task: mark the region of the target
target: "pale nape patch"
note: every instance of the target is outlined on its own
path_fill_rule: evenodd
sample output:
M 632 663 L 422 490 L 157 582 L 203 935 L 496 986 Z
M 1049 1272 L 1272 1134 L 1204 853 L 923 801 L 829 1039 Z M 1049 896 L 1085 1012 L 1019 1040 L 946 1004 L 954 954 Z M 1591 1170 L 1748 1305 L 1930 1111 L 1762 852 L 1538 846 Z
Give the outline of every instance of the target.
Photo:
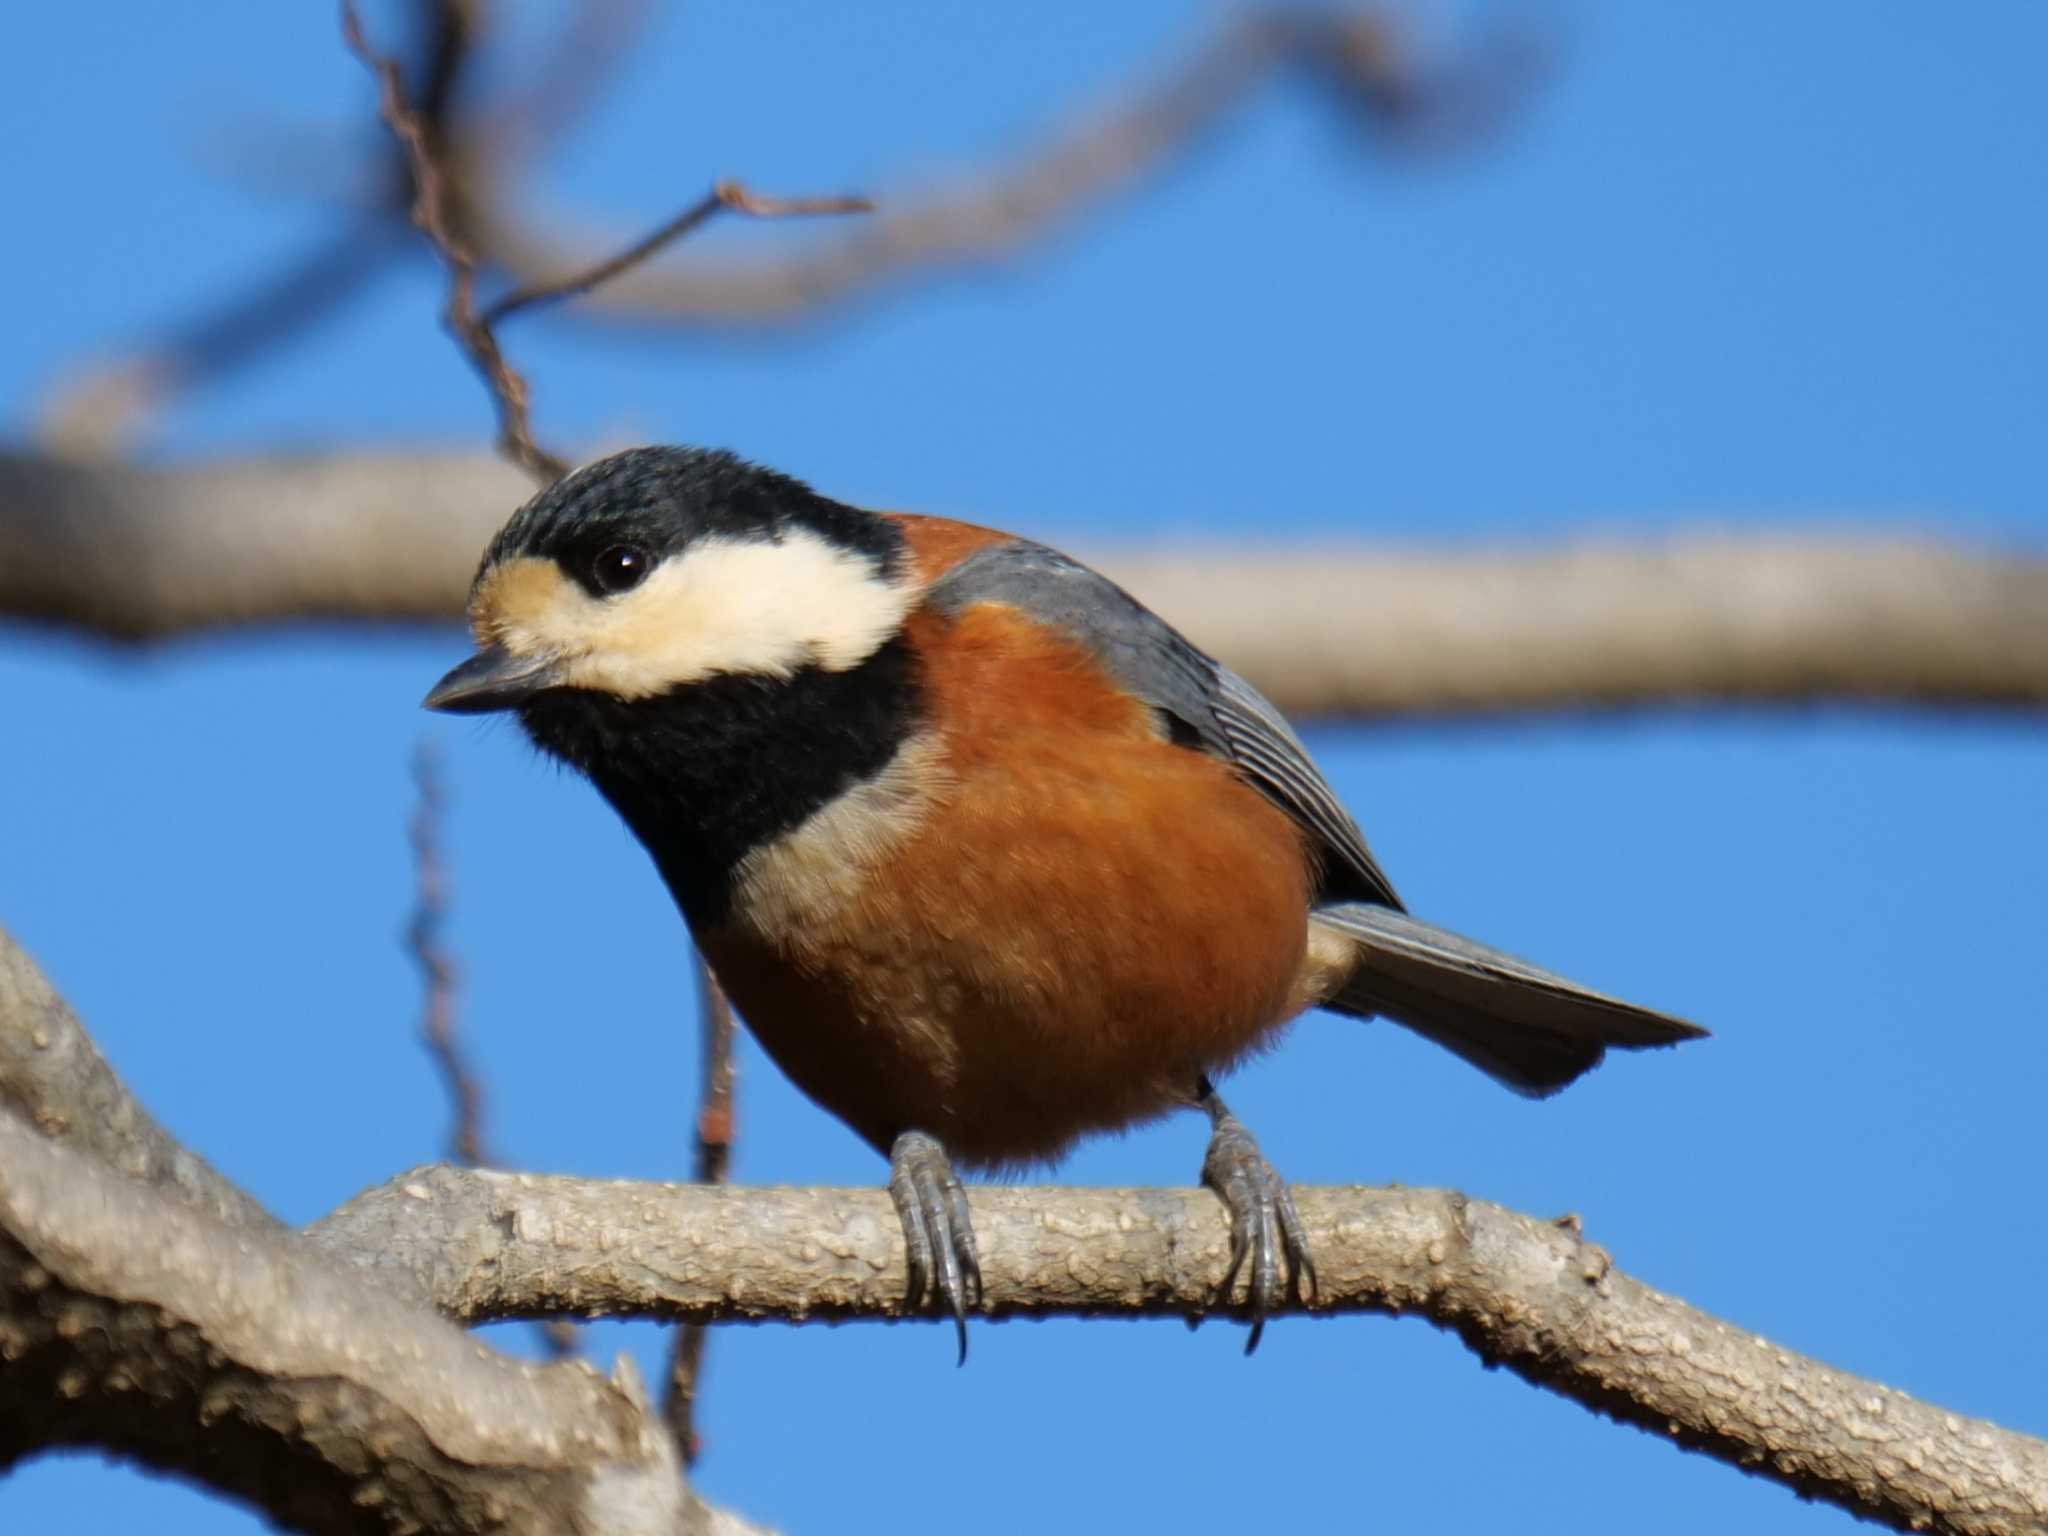
M 920 828 L 933 803 L 951 789 L 951 779 L 943 765 L 943 750 L 936 736 L 922 735 L 907 741 L 878 773 L 822 807 L 789 832 L 748 854 L 735 871 L 735 917 L 771 944 L 786 948 L 808 942 L 830 942 L 879 865 Z
M 1354 938 L 1330 925 L 1318 922 L 1312 912 L 1308 921 L 1306 951 L 1289 1000 L 1289 1017 L 1321 1004 L 1337 992 L 1350 977 L 1357 964 L 1359 946 Z
M 485 576 L 472 601 L 470 618 L 478 639 L 523 656 L 545 656 L 560 663 L 562 682 L 628 699 L 646 698 L 723 672 L 786 677 L 808 663 L 843 672 L 865 661 L 897 630 L 916 598 L 916 588 L 886 580 L 868 558 L 796 528 L 778 542 L 709 538 L 665 559 L 639 587 L 617 596 L 593 597 L 548 559 L 521 557 L 506 561 Z

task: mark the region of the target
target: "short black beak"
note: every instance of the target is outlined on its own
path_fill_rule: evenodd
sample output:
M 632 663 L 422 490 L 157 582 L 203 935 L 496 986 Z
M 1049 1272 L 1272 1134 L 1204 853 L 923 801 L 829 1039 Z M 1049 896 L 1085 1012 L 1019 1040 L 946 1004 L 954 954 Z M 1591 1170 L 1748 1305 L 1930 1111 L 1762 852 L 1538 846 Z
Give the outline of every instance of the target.
M 456 667 L 440 680 L 424 698 L 422 707 L 442 712 L 464 714 L 494 712 L 514 708 L 555 683 L 559 668 L 552 660 L 518 657 L 496 645 L 489 645 Z

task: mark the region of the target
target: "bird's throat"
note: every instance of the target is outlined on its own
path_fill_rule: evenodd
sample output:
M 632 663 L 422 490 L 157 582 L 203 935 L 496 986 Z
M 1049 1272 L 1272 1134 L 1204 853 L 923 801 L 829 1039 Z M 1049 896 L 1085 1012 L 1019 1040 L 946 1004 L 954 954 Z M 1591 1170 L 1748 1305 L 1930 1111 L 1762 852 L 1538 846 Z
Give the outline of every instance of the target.
M 921 702 L 915 657 L 899 635 L 850 670 L 832 671 L 810 666 L 789 677 L 717 676 L 654 698 L 625 701 L 597 692 L 563 689 L 538 696 L 520 711 L 523 725 L 538 747 L 586 774 L 650 852 L 690 925 L 701 933 L 722 923 L 731 908 L 734 870 L 744 858 L 885 768 L 920 722 Z

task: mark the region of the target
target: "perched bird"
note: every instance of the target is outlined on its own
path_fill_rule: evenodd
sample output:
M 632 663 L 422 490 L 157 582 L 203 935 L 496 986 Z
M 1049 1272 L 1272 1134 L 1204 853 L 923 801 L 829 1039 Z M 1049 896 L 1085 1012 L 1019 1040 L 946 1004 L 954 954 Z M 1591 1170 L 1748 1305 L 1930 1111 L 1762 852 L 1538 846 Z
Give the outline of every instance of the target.
M 796 1085 L 886 1155 L 910 1258 L 910 1300 L 942 1299 L 960 1332 L 981 1280 L 968 1206 L 952 1163 L 995 1169 L 1052 1161 L 1078 1138 L 1192 1106 L 1212 1122 L 1203 1178 L 1228 1206 L 1234 1242 L 1226 1292 L 1249 1261 L 1250 1349 L 1287 1271 L 1313 1291 L 1313 1264 L 1290 1193 L 1210 1082 L 1309 1007 L 1397 1021 L 1452 1050 L 1518 1093 L 1546 1096 L 1599 1063 L 1607 1047 L 1670 1046 L 1703 1030 L 1602 995 L 1407 915 L 1351 818 L 1272 704 L 1105 577 L 1039 544 L 965 522 L 858 510 L 724 452 L 650 446 L 578 469 L 519 509 L 486 550 L 468 605 L 478 651 L 435 685 L 425 705 L 448 712 L 514 711 L 535 744 L 584 773 L 643 842 L 737 1011 Z

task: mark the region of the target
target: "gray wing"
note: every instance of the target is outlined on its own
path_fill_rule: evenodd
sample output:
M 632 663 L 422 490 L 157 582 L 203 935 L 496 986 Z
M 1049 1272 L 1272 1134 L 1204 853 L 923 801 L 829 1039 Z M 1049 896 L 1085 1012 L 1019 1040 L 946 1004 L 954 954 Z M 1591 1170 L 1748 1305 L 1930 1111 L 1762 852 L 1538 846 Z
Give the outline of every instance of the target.
M 983 602 L 1004 603 L 1070 635 L 1089 649 L 1118 684 L 1165 716 L 1171 739 L 1229 762 L 1257 789 L 1311 834 L 1324 862 L 1320 900 L 1357 899 L 1399 909 L 1402 904 L 1370 852 L 1358 828 L 1277 709 L 1244 679 L 1211 658 L 1108 578 L 1046 547 L 1020 539 L 979 549 L 936 581 L 924 601 L 943 612 L 954 613 Z

